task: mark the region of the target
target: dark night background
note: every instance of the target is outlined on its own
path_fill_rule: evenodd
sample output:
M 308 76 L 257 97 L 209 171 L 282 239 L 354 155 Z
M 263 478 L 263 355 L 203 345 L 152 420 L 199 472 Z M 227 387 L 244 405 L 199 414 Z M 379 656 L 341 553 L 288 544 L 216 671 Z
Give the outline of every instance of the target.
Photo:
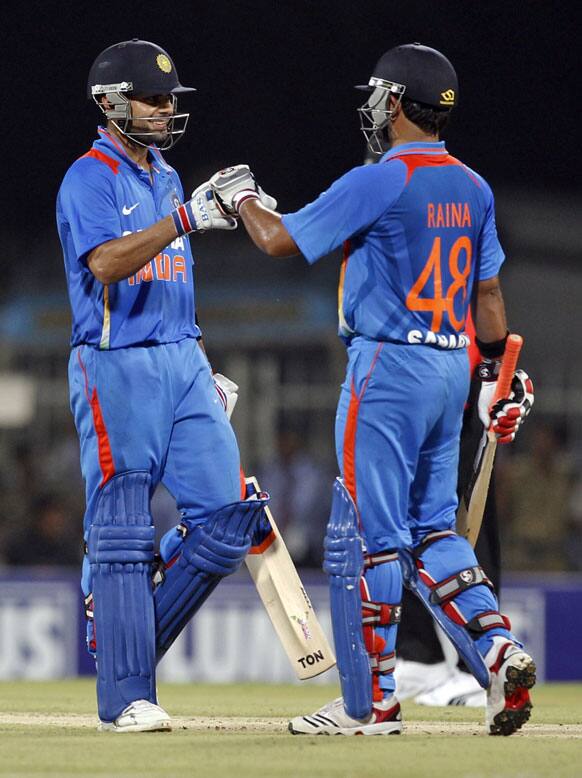
M 460 81 L 460 105 L 447 135 L 450 151 L 486 176 L 493 186 L 512 184 L 549 190 L 577 188 L 581 165 L 575 149 L 580 50 L 573 26 L 564 9 L 545 2 L 331 2 L 327 0 L 212 0 L 208 2 L 18 3 L 11 7 L 2 31 L 4 116 L 3 195 L 3 231 L 31 242 L 53 230 L 53 204 L 60 180 L 68 165 L 90 146 L 99 117 L 96 108 L 85 99 L 86 75 L 96 54 L 111 43 L 137 36 L 159 43 L 174 57 L 182 83 L 198 87 L 196 95 L 182 99 L 180 108 L 192 110 L 187 135 L 167 157 L 180 172 L 188 190 L 225 163 L 248 162 L 266 190 L 278 196 L 281 210 L 293 210 L 316 195 L 344 170 L 361 162 L 363 145 L 354 108 L 362 101 L 351 85 L 366 82 L 379 55 L 393 45 L 417 40 L 442 50 L 456 66 Z M 21 266 L 26 257 L 10 258 Z
M 157 42 L 173 56 L 182 83 L 199 90 L 180 99 L 180 108 L 192 113 L 186 135 L 166 156 L 180 173 L 187 193 L 224 165 L 247 162 L 265 190 L 277 197 L 282 212 L 295 210 L 318 195 L 338 176 L 363 160 L 364 143 L 355 109 L 363 98 L 352 86 L 366 83 L 379 56 L 391 46 L 416 40 L 442 50 L 456 66 L 460 83 L 460 102 L 445 136 L 449 151 L 488 178 L 496 195 L 499 230 L 508 259 L 502 275 L 512 326 L 526 335 L 525 353 L 543 382 L 557 380 L 582 387 L 582 345 L 566 334 L 580 317 L 576 300 L 582 293 L 580 196 L 581 156 L 578 152 L 580 45 L 568 4 L 558 7 L 545 2 L 454 2 L 450 0 L 361 0 L 215 0 L 208 2 L 128 2 L 20 3 L 10 7 L 2 28 L 3 134 L 1 236 L 4 247 L 0 302 L 13 305 L 4 317 L 18 336 L 27 328 L 17 324 L 22 296 L 35 306 L 48 291 L 59 298 L 60 312 L 47 314 L 45 321 L 61 322 L 56 342 L 66 352 L 68 317 L 62 261 L 54 220 L 54 204 L 60 182 L 69 164 L 89 149 L 102 116 L 86 95 L 86 76 L 96 55 L 112 43 L 136 37 Z M 192 247 L 197 260 L 198 305 L 207 305 L 202 322 L 208 336 L 209 315 L 222 322 L 228 291 L 240 307 L 250 299 L 249 289 L 260 283 L 273 306 L 292 284 L 310 311 L 315 309 L 307 296 L 313 291 L 329 304 L 327 327 L 332 338 L 338 258 L 325 259 L 311 268 L 301 258 L 277 263 L 259 254 L 241 228 L 235 233 L 192 236 Z

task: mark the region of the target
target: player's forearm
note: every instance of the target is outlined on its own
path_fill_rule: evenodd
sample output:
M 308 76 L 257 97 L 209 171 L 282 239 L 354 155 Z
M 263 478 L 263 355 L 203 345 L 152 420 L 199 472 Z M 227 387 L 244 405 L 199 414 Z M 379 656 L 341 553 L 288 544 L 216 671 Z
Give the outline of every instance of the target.
M 249 199 L 242 204 L 239 214 L 250 237 L 258 248 L 269 255 L 275 257 L 287 257 L 296 255 L 300 253 L 296 244 L 285 228 L 281 220 L 281 215 L 263 206 L 258 199 Z
M 507 331 L 507 325 L 504 301 L 499 283 L 498 277 L 479 282 L 473 314 L 477 338 L 484 343 L 491 343 L 499 341 L 505 338 Z
M 139 270 L 177 237 L 177 233 L 173 218 L 169 216 L 144 230 L 137 232 L 109 241 L 98 246 L 90 252 L 87 262 L 90 270 L 99 281 L 104 284 L 114 283 L 129 277 Z

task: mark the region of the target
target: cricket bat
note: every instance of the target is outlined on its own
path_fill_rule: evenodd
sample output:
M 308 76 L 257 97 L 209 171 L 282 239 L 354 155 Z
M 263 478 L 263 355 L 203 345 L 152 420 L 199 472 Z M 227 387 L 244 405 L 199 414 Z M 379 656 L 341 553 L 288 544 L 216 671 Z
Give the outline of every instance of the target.
M 335 665 L 335 658 L 325 634 L 318 621 L 312 605 L 271 513 L 267 506 L 265 511 L 272 530 L 260 545 L 251 547 L 246 559 L 247 566 L 262 601 L 283 647 L 298 678 L 304 680 L 317 676 Z M 248 493 L 261 493 L 256 477 L 247 477 L 246 481 Z
M 456 532 L 467 539 L 474 548 L 480 531 L 493 467 L 497 444 L 495 433 L 490 428 L 485 430 L 476 457 L 472 477 L 463 495 L 457 512 L 456 523 Z M 510 334 L 507 339 L 506 348 L 499 374 L 493 404 L 503 397 L 509 397 L 511 384 L 523 342 L 522 337 L 516 334 Z

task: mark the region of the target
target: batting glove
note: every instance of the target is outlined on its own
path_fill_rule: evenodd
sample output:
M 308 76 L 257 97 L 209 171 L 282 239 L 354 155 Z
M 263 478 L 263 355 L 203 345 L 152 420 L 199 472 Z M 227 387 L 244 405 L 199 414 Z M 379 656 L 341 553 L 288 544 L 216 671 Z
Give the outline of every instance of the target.
M 238 214 L 242 204 L 249 199 L 258 199 L 267 208 L 275 210 L 277 206 L 277 200 L 264 192 L 257 183 L 248 165 L 242 164 L 227 168 L 216 173 L 211 177 L 209 182 L 215 194 L 219 204 L 226 214 Z
M 520 426 L 531 411 L 534 401 L 534 391 L 533 382 L 525 371 L 520 369 L 515 372 L 512 380 L 510 396 L 506 399 L 501 399 L 491 408 L 492 428 L 496 435 L 499 443 L 508 443 L 514 440 Z
M 219 207 L 215 199 L 213 191 L 210 186 L 210 182 L 204 182 L 193 192 L 189 201 L 181 205 L 171 213 L 177 232 L 178 236 L 193 232 L 203 232 L 214 229 L 233 230 L 238 226 L 235 218 L 224 213 Z
M 213 377 L 215 388 L 229 420 L 235 407 L 238 397 L 238 385 L 220 373 L 215 373 Z
M 509 398 L 502 398 L 493 404 L 500 363 L 494 360 L 484 360 L 477 368 L 478 375 L 482 380 L 482 384 L 478 399 L 478 409 L 479 417 L 486 429 L 491 428 L 496 435 L 498 443 L 506 444 L 513 441 L 521 424 L 530 412 L 534 402 L 534 392 L 533 383 L 526 372 L 520 369 L 516 371 L 512 380 Z

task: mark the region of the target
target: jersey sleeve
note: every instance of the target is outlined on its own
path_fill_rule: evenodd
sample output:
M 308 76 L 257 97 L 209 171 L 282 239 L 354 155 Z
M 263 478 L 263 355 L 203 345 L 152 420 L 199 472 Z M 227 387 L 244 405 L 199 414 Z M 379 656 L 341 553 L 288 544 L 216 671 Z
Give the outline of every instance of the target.
M 402 163 L 396 162 L 382 163 L 354 168 L 337 180 L 315 200 L 296 212 L 284 215 L 281 221 L 309 263 L 311 263 L 331 252 L 349 238 L 363 231 L 379 219 L 399 197 L 406 183 L 406 168 Z
M 91 160 L 81 160 L 70 169 L 64 180 L 59 193 L 59 217 L 67 222 L 78 261 L 85 263 L 87 255 L 97 246 L 107 241 L 121 237 L 123 233 L 120 217 L 116 203 L 113 175 L 106 166 Z
M 485 219 L 481 231 L 479 242 L 478 264 L 479 270 L 479 281 L 487 280 L 498 275 L 500 269 L 505 259 L 505 255 L 499 241 L 496 227 L 494 197 L 489 185 L 481 178 L 484 185 L 484 189 L 487 199 L 485 215 Z

